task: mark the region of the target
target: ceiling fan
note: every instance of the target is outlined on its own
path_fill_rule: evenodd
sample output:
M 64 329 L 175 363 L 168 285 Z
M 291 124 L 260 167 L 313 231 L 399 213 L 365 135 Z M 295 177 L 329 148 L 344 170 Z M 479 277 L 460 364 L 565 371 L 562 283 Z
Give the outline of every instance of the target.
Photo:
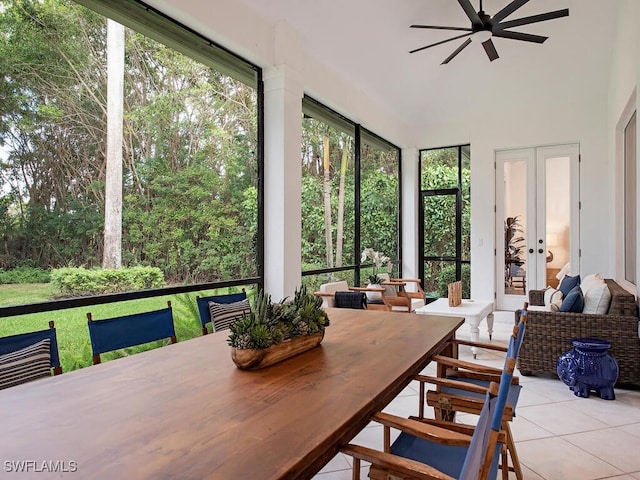
M 410 25 L 411 28 L 463 31 L 468 32 L 448 39 L 412 50 L 408 53 L 414 53 L 461 38 L 468 37 L 455 51 L 444 60 L 442 64 L 448 63 L 473 41 L 481 42 L 490 61 L 496 60 L 499 56 L 491 37 L 505 38 L 536 43 L 543 43 L 548 37 L 512 31 L 507 29 L 568 16 L 570 10 L 564 9 L 531 16 L 508 21 L 502 21 L 530 0 L 514 0 L 492 17 L 483 11 L 482 0 L 480 0 L 480 8 L 477 13 L 469 0 L 457 0 L 471 22 L 471 27 L 455 27 L 424 25 Z

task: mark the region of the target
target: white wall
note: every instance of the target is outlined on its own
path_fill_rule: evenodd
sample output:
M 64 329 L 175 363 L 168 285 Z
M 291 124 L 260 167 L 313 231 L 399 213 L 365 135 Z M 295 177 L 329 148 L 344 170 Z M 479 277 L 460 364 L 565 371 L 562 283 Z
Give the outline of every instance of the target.
M 621 130 L 632 112 L 638 109 L 639 103 L 637 93 L 640 86 L 640 32 L 636 26 L 640 17 L 640 3 L 636 0 L 621 0 L 618 15 L 618 27 L 616 31 L 615 47 L 613 51 L 609 96 L 608 122 L 607 127 L 609 155 L 616 171 L 616 175 L 611 182 L 616 193 L 614 197 L 615 229 L 612 233 L 614 237 L 615 254 L 614 259 L 616 274 L 616 278 L 620 280 L 624 278 L 623 256 L 624 242 L 623 244 L 622 199 L 623 187 L 622 158 L 623 150 Z M 636 272 L 640 272 L 640 258 L 637 258 Z M 636 185 L 640 185 L 640 171 L 638 171 Z M 636 211 L 640 212 L 640 198 Z M 634 285 L 624 285 L 630 289 L 634 289 Z M 640 230 L 636 234 L 636 238 L 640 238 Z M 640 293 L 637 286 L 634 293 Z M 635 222 L 640 227 L 640 220 Z

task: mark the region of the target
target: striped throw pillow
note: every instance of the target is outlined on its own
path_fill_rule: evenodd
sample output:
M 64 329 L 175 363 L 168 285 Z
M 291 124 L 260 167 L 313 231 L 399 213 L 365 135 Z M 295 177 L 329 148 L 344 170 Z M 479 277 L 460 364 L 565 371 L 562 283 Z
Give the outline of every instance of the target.
M 242 301 L 225 304 L 224 303 L 208 302 L 210 314 L 214 331 L 218 331 L 231 328 L 229 327 L 244 314 L 248 314 L 251 312 L 248 298 Z
M 0 390 L 38 379 L 51 376 L 50 340 L 48 338 L 17 351 L 0 356 Z

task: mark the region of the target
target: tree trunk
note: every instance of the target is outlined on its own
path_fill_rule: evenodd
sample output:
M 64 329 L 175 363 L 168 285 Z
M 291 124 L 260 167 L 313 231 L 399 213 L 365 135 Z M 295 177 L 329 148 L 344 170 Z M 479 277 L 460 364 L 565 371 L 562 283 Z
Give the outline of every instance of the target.
M 328 135 L 325 135 L 323 139 L 324 178 L 324 193 L 325 227 L 326 252 L 327 266 L 329 268 L 333 268 L 333 252 L 332 229 L 331 206 L 331 187 L 330 164 L 329 139 Z
M 338 267 L 342 266 L 343 237 L 344 223 L 344 212 L 345 190 L 345 180 L 348 161 L 349 147 L 349 141 L 347 138 L 344 143 L 342 154 L 340 176 L 338 206 L 337 231 L 336 244 L 336 266 Z
M 105 192 L 105 226 L 104 237 L 103 268 L 121 268 L 122 230 L 122 176 L 123 168 L 122 164 L 123 136 L 123 95 L 124 73 L 124 38 L 125 34 L 123 26 L 109 19 L 107 23 L 107 73 L 108 77 L 107 92 L 107 142 Z

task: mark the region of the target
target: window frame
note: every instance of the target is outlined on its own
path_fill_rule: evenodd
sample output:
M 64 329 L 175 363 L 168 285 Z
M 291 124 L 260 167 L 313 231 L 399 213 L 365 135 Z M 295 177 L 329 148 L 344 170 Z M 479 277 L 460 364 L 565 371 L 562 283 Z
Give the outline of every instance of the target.
M 402 277 L 402 207 L 401 203 L 402 195 L 402 153 L 401 148 L 341 114 L 311 97 L 305 94 L 302 103 L 302 114 L 309 114 L 335 128 L 344 131 L 353 129 L 354 133 L 354 249 L 353 256 L 355 260 L 354 264 L 337 267 L 308 270 L 301 270 L 302 278 L 311 276 L 344 272 L 353 272 L 354 284 L 360 286 L 362 274 L 361 270 L 371 266 L 367 264 L 361 264 L 360 260 L 363 247 L 361 241 L 361 150 L 363 137 L 386 147 L 397 151 L 398 162 L 397 227 L 398 256 L 397 261 L 398 276 Z

